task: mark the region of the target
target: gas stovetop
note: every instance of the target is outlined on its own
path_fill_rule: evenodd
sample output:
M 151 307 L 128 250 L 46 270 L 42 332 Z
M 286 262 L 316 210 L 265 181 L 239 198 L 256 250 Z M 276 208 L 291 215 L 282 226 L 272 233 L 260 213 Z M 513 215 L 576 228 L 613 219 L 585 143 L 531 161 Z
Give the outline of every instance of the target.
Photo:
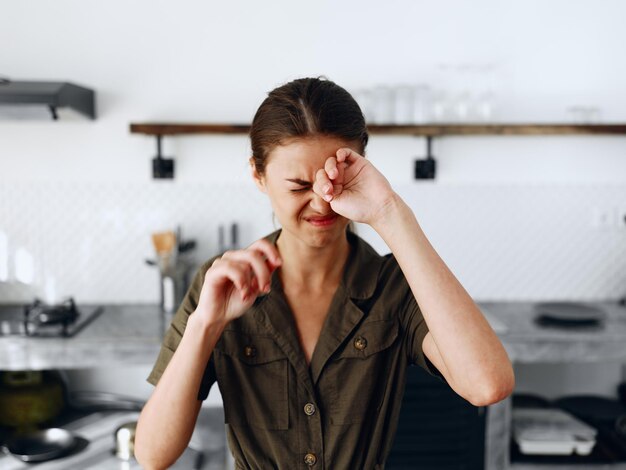
M 91 307 L 80 310 L 76 305 L 74 299 L 70 297 L 58 304 L 52 305 L 47 304 L 36 298 L 33 303 L 25 305 L 9 305 L 0 307 L 0 336 L 7 335 L 13 335 L 39 337 L 71 337 L 78 333 L 104 311 L 104 307 Z
M 84 443 L 66 456 L 52 460 L 39 463 L 26 463 L 13 456 L 0 452 L 0 469 L 7 470 L 141 470 L 142 468 L 135 459 L 123 460 L 115 456 L 115 431 L 120 425 L 138 420 L 139 412 L 106 411 L 93 413 L 62 426 L 65 429 L 73 433 Z M 173 470 L 229 470 L 233 468 L 232 464 L 228 463 L 222 411 L 218 409 L 213 410 L 209 409 L 210 422 L 196 426 L 196 431 L 206 439 L 202 446 L 202 451 L 192 436 L 192 443 L 186 449 L 176 463 L 169 468 Z

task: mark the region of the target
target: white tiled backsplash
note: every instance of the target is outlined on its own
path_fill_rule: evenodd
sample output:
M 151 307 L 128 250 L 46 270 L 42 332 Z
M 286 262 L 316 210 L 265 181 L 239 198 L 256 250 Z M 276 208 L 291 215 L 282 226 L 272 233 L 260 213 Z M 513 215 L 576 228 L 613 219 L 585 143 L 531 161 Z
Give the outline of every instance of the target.
M 195 238 L 198 243 L 194 259 L 198 264 L 217 252 L 217 226 L 237 221 L 240 225 L 240 240 L 244 246 L 274 230 L 269 202 L 252 184 L 194 184 L 158 181 L 142 183 L 78 183 L 40 182 L 36 184 L 0 182 L 0 303 L 31 301 L 35 295 L 48 301 L 57 301 L 72 294 L 78 302 L 134 303 L 158 301 L 158 273 L 143 262 L 154 255 L 150 237 L 151 232 L 182 226 L 183 238 Z M 626 223 L 618 228 L 617 215 L 626 212 L 626 185 L 456 185 L 426 182 L 399 186 L 395 188 L 412 207 L 431 242 L 473 297 L 478 300 L 613 299 L 626 296 Z M 387 252 L 385 245 L 369 227 L 358 225 L 358 232 L 380 252 Z M 611 214 L 615 220 L 613 227 L 593 226 L 599 215 Z M 32 283 L 21 282 L 16 279 L 26 279 L 32 274 Z M 32 258 L 32 273 L 27 271 Z

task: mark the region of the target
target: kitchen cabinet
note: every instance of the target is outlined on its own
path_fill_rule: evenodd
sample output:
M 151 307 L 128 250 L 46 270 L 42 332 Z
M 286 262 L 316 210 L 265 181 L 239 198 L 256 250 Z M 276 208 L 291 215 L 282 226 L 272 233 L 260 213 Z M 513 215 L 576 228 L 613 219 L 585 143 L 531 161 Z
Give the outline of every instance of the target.
M 486 303 L 479 303 L 481 310 L 489 321 L 501 340 L 514 364 L 567 363 L 588 363 L 619 362 L 626 365 L 626 308 L 615 302 L 587 303 L 603 310 L 607 316 L 602 328 L 585 330 L 581 329 L 573 330 L 540 327 L 534 322 L 535 312 L 533 303 Z M 511 429 L 512 402 L 510 398 L 488 408 L 486 468 L 496 470 L 563 470 L 572 468 L 572 465 L 543 465 L 527 463 L 511 463 L 509 452 Z M 626 469 L 626 462 L 617 464 L 584 464 L 585 470 L 604 469 Z M 575 468 L 584 468 L 579 465 Z

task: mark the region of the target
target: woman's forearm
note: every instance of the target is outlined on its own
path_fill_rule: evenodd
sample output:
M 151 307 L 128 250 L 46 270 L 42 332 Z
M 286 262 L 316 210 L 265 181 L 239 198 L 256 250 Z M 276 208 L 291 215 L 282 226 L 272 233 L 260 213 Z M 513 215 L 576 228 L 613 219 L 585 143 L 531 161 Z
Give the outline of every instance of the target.
M 135 440 L 135 456 L 142 467 L 148 470 L 165 469 L 175 462 L 187 446 L 192 435 L 202 402 L 197 397 L 203 374 L 214 347 L 223 330 L 223 324 L 205 324 L 199 315 L 192 314 L 189 318 L 185 331 L 179 345 L 159 381 L 152 395 L 143 409 L 138 422 Z
M 513 370 L 507 354 L 500 341 L 474 302 L 428 241 L 411 210 L 399 197 L 395 197 L 387 206 L 383 216 L 379 218 L 373 227 L 393 252 L 421 309 L 435 346 L 432 350 L 439 356 L 439 363 L 443 362 L 442 373 L 453 389 L 462 396 L 476 404 L 486 404 L 503 398 L 510 393 L 514 384 Z

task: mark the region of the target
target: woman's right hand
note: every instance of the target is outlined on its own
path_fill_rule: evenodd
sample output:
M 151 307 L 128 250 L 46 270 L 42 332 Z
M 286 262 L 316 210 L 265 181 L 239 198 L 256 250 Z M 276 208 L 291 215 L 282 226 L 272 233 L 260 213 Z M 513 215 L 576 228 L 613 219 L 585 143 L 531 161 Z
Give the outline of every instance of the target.
M 216 259 L 206 273 L 198 304 L 195 313 L 208 323 L 219 323 L 224 325 L 241 316 L 253 303 L 259 294 L 269 292 L 271 275 L 282 263 L 279 253 L 274 245 L 263 238 L 255 242 L 246 249 L 229 251 L 225 252 L 221 258 Z

